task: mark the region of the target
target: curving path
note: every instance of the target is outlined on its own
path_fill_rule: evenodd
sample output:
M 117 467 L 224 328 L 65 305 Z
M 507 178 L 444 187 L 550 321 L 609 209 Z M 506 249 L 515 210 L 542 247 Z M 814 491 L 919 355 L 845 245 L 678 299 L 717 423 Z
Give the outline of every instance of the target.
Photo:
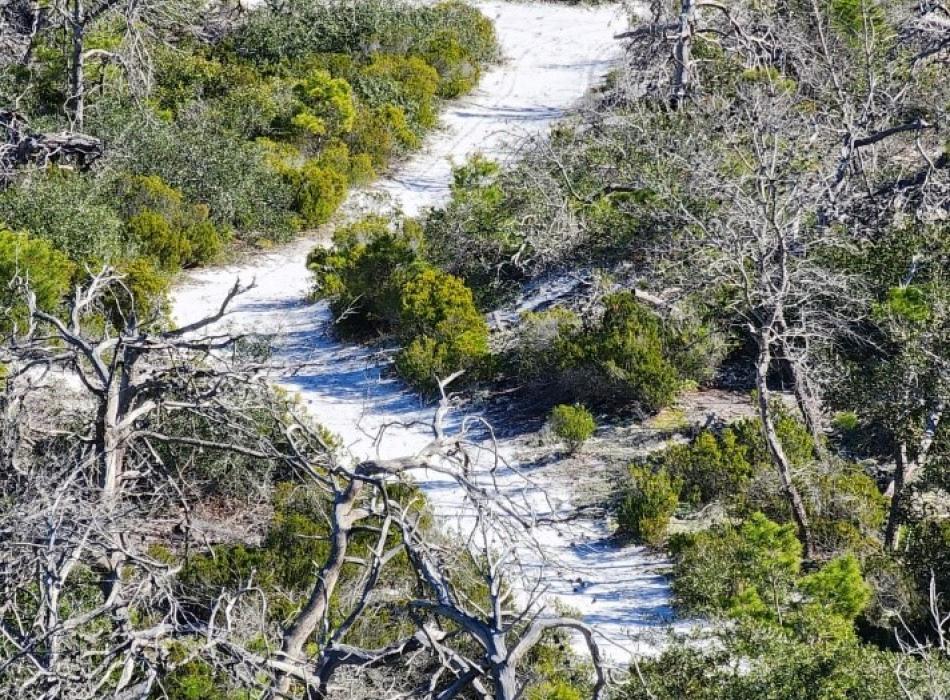
M 518 4 L 494 0 L 476 3 L 495 22 L 505 61 L 487 72 L 475 93 L 445 107 L 441 129 L 430 137 L 426 148 L 373 187 L 350 198 L 349 211 L 371 208 L 381 212 L 394 207 L 413 215 L 447 200 L 452 165 L 478 152 L 500 159 L 512 153 L 519 138 L 545 133 L 553 121 L 565 115 L 604 75 L 620 52 L 612 36 L 625 26 L 616 6 L 589 8 L 533 2 Z M 284 384 L 296 390 L 319 421 L 341 437 L 353 458 L 404 456 L 425 445 L 431 437 L 427 431 L 403 428 L 387 430 L 385 441 L 376 447 L 373 440 L 382 424 L 431 420 L 431 412 L 398 382 L 384 375 L 388 359 L 359 346 L 341 344 L 328 335 L 329 312 L 325 304 L 306 302 L 310 280 L 304 262 L 307 251 L 321 241 L 313 237 L 233 266 L 202 270 L 183 279 L 173 292 L 173 314 L 181 325 L 214 311 L 237 276 L 258 285 L 237 300 L 226 324 L 233 329 L 273 335 L 272 346 L 279 356 L 316 363 Z M 603 522 L 576 520 L 563 527 L 541 527 L 536 534 L 553 566 L 545 566 L 541 575 L 548 591 L 596 627 L 606 656 L 619 663 L 654 647 L 648 640 L 632 640 L 632 636 L 664 625 L 670 618 L 668 583 L 662 573 L 664 562 L 637 547 L 615 548 Z M 460 495 L 452 484 L 431 475 L 420 478 L 438 516 L 447 523 L 464 518 Z M 531 478 L 544 486 L 558 511 L 570 509 L 570 496 L 556 470 L 532 467 Z M 508 474 L 500 476 L 502 488 L 519 489 L 519 497 L 542 512 L 552 504 Z M 506 457 L 515 462 L 519 448 L 514 443 L 501 445 Z

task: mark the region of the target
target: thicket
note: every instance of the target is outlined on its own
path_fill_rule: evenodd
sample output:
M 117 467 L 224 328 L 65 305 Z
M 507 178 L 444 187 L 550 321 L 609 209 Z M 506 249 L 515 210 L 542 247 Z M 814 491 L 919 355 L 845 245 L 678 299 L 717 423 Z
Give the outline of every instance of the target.
M 213 260 L 231 243 L 264 245 L 286 240 L 297 230 L 328 222 L 352 185 L 369 181 L 401 153 L 418 146 L 424 133 L 435 125 L 439 100 L 459 95 L 474 86 L 484 65 L 497 55 L 492 23 L 471 6 L 455 1 L 423 6 L 371 0 L 357 3 L 310 1 L 283 7 L 265 5 L 235 22 L 208 12 L 208 32 L 162 21 L 141 36 L 155 76 L 145 93 L 118 65 L 91 63 L 85 79 L 98 85 L 86 91 L 83 130 L 105 143 L 105 154 L 85 173 L 50 169 L 19 177 L 0 194 L 0 223 L 51 243 L 79 265 L 108 263 L 137 271 L 151 263 L 151 277 Z M 4 68 L 2 101 L 17 97 L 19 113 L 35 128 L 67 127 L 65 82 L 68 34 L 41 26 L 28 69 L 15 65 Z M 88 51 L 106 51 L 122 46 L 124 25 L 108 13 L 85 32 Z M 140 290 L 161 292 L 162 285 L 139 283 Z
M 400 341 L 402 348 L 396 359 L 396 370 L 411 384 L 424 391 L 434 391 L 438 381 L 458 371 L 465 371 L 475 377 L 485 367 L 489 357 L 487 322 L 475 305 L 472 293 L 462 281 L 427 262 L 421 232 L 416 221 L 404 220 L 393 223 L 379 217 L 371 217 L 336 230 L 331 248 L 318 247 L 308 255 L 308 266 L 315 276 L 314 295 L 329 300 L 340 333 L 364 338 L 375 333 L 391 333 Z
M 555 400 L 565 398 L 588 403 L 637 408 L 645 412 L 654 412 L 669 404 L 684 386 L 707 380 L 716 365 L 720 344 L 709 329 L 691 322 L 679 322 L 666 319 L 636 299 L 634 292 L 624 291 L 608 295 L 603 301 L 603 312 L 598 316 L 582 319 L 571 311 L 559 308 L 525 315 L 517 332 L 517 341 L 510 362 L 515 377 L 528 382 L 544 382 L 548 396 Z

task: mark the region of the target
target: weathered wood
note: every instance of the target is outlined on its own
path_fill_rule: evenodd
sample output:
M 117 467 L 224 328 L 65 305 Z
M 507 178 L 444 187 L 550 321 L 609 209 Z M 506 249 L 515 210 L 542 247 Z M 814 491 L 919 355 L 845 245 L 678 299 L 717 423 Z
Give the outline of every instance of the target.
M 82 133 L 64 132 L 49 134 L 31 131 L 25 118 L 11 110 L 0 110 L 0 182 L 7 180 L 11 177 L 14 170 L 27 166 L 46 167 L 51 164 L 70 165 L 82 170 L 88 169 L 103 153 L 103 146 L 100 139 Z

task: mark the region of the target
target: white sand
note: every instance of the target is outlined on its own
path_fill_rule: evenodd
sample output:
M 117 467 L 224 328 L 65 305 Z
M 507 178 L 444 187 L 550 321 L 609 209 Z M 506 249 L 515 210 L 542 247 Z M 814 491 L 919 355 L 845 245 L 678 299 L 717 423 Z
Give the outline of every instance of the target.
M 446 107 L 440 130 L 431 135 L 425 149 L 373 188 L 371 195 L 382 193 L 406 213 L 415 214 L 448 198 L 451 166 L 478 152 L 500 159 L 511 153 L 518 139 L 543 133 L 601 80 L 621 51 L 613 36 L 626 25 L 617 7 L 584 8 L 533 2 L 520 4 L 492 1 L 477 4 L 495 22 L 505 61 L 487 72 L 475 93 Z M 374 447 L 381 426 L 395 422 L 430 421 L 432 412 L 400 383 L 382 374 L 389 362 L 358 346 L 340 344 L 328 335 L 329 312 L 325 304 L 305 301 L 311 279 L 304 265 L 306 252 L 319 242 L 306 239 L 272 253 L 257 255 L 251 263 L 198 271 L 179 283 L 173 294 L 174 317 L 183 324 L 213 312 L 237 276 L 258 286 L 237 300 L 226 324 L 233 329 L 274 335 L 273 347 L 278 356 L 319 363 L 283 384 L 300 392 L 303 401 L 323 425 L 340 436 L 355 459 L 364 458 L 377 451 L 383 457 L 410 455 L 427 443 L 431 434 L 423 429 L 392 427 Z M 671 615 L 668 584 L 662 572 L 665 562 L 637 547 L 615 548 L 609 541 L 609 532 L 604 522 L 581 520 L 559 527 L 538 527 L 535 535 L 556 565 L 545 567 L 542 574 L 547 590 L 597 628 L 605 656 L 621 664 L 634 654 L 655 649 L 649 642 L 632 642 L 630 637 L 662 626 Z M 420 473 L 420 482 L 446 526 L 464 516 L 460 491 L 450 480 Z M 525 482 L 502 469 L 500 485 L 542 513 L 550 505 L 536 490 L 524 488 Z M 554 510 L 569 509 L 569 495 L 546 467 L 531 474 L 551 497 L 559 498 Z M 353 196 L 349 210 L 369 207 L 389 208 L 364 192 Z M 501 445 L 507 459 L 516 460 L 512 445 Z

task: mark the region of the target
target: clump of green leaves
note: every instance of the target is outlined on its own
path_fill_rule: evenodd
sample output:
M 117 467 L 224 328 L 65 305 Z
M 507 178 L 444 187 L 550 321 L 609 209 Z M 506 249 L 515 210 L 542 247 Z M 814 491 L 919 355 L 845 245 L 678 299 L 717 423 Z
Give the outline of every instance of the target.
M 562 404 L 554 407 L 551 412 L 549 422 L 551 429 L 556 436 L 566 442 L 571 452 L 576 452 L 593 434 L 596 429 L 596 423 L 592 414 L 583 406 L 578 404 L 572 405 L 566 405 Z
M 457 371 L 477 370 L 489 355 L 487 322 L 475 306 L 472 293 L 460 279 L 431 267 L 425 267 L 409 278 L 401 290 L 400 334 L 407 344 L 396 360 L 396 366 L 401 375 L 416 387 L 430 391 L 435 389 L 439 380 Z
M 654 545 L 660 544 L 665 540 L 667 527 L 678 503 L 678 494 L 682 486 L 681 482 L 664 470 L 655 471 L 647 467 L 634 465 L 628 468 L 628 481 L 617 512 L 617 519 L 621 531 L 638 540 Z
M 331 307 L 340 319 L 338 326 L 343 333 L 359 336 L 381 331 L 394 333 L 404 345 L 396 360 L 396 370 L 408 381 L 419 389 L 430 391 L 436 388 L 438 380 L 458 371 L 478 372 L 489 356 L 487 323 L 476 307 L 472 293 L 461 280 L 432 266 L 425 261 L 420 229 L 414 221 L 404 220 L 394 225 L 380 217 L 371 217 L 336 231 L 333 248 L 318 248 L 311 252 L 307 262 L 315 277 L 315 295 L 331 300 Z
M 721 525 L 695 534 L 679 536 L 674 544 L 675 562 L 673 587 L 678 605 L 687 612 L 720 615 L 782 627 L 805 640 L 849 638 L 853 635 L 853 623 L 871 599 L 870 588 L 863 578 L 858 561 L 853 555 L 847 554 L 832 559 L 814 573 L 802 573 L 802 544 L 797 540 L 794 525 L 777 523 L 757 512 L 738 525 Z
M 58 307 L 69 290 L 75 273 L 75 266 L 66 255 L 55 248 L 48 241 L 34 238 L 25 233 L 15 233 L 0 226 L 0 332 L 9 332 L 18 327 L 22 330 L 27 322 L 27 309 L 24 296 L 18 282 L 29 287 L 35 296 L 37 307 L 43 311 L 52 312 Z
M 706 329 L 664 319 L 637 300 L 632 292 L 610 294 L 604 301 L 604 311 L 600 317 L 584 323 L 570 311 L 558 310 L 525 315 L 521 339 L 512 364 L 525 380 L 542 380 L 557 393 L 576 396 L 593 403 L 635 406 L 646 412 L 654 412 L 669 404 L 685 383 L 705 379 L 718 345 Z

